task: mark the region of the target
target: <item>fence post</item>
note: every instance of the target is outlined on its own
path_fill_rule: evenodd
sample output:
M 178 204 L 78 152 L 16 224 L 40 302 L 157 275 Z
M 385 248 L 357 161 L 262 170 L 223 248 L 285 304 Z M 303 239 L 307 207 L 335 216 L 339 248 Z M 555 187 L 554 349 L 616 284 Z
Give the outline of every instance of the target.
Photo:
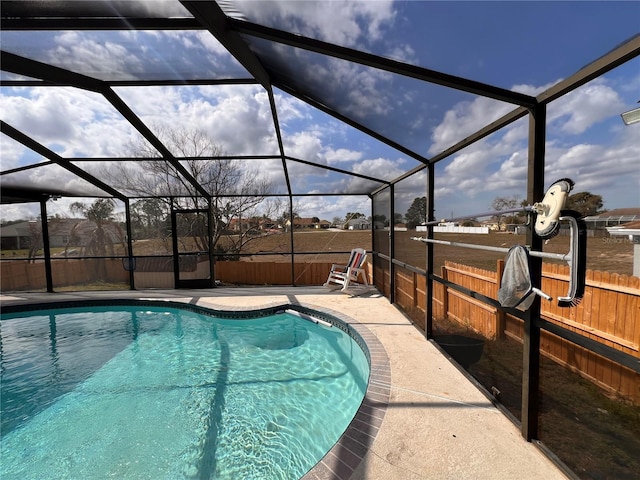
M 496 311 L 496 339 L 500 340 L 504 339 L 505 335 L 506 325 L 506 315 L 503 309 L 497 306 Z M 497 289 L 499 289 L 501 284 L 504 270 L 504 259 L 498 259 L 496 266 L 496 275 Z
M 448 319 L 448 291 L 447 286 L 444 282 L 442 285 L 443 289 L 443 298 L 442 302 L 443 308 L 443 313 L 444 319 Z M 446 281 L 448 280 L 447 275 L 447 269 L 445 264 L 441 268 L 441 275 L 442 279 Z

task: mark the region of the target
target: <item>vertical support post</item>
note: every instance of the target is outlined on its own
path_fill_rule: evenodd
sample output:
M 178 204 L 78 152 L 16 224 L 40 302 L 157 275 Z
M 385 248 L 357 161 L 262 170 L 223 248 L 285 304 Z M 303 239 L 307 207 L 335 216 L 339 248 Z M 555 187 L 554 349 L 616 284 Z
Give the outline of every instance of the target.
M 372 242 L 371 241 L 372 254 L 370 255 L 371 273 L 371 285 L 376 285 L 376 275 L 375 270 L 376 256 L 372 253 L 379 251 L 376 244 L 375 225 L 376 212 L 375 209 L 375 203 L 373 195 L 369 194 L 368 196 L 371 202 L 371 214 L 372 222 L 371 220 L 370 230 Z M 384 291 L 381 292 L 384 294 Z
M 293 197 L 289 194 L 289 209 L 290 231 L 291 257 L 291 282 L 292 286 L 296 286 L 295 283 L 295 256 L 294 233 L 294 229 L 293 206 Z
M 132 237 L 131 218 L 130 211 L 130 202 L 128 198 L 124 200 L 125 206 L 125 215 L 126 233 L 127 245 L 129 270 L 129 275 L 130 289 L 135 291 L 135 278 L 133 264 L 134 264 L 133 260 L 134 258 L 132 248 L 133 244 Z
M 174 280 L 174 288 L 179 288 L 180 282 L 180 276 L 179 272 L 180 268 L 179 259 L 178 233 L 177 218 L 177 213 L 174 207 L 173 202 L 171 202 L 171 213 L 172 235 L 172 250 L 173 258 Z
M 391 304 L 395 304 L 395 271 L 394 256 L 395 250 L 394 211 L 395 202 L 394 201 L 395 189 L 393 183 L 390 186 L 389 216 L 389 254 L 390 262 L 389 266 L 390 278 L 390 296 L 389 300 Z
M 425 310 L 425 334 L 427 339 L 433 338 L 433 306 L 434 288 L 433 284 L 434 262 L 434 252 L 433 243 L 430 242 L 426 244 L 426 267 Z M 428 223 L 434 221 L 435 214 L 434 197 L 435 164 L 429 163 L 427 173 L 427 192 L 426 213 L 428 226 L 427 227 L 427 239 L 433 239 L 433 225 Z
M 216 288 L 215 268 L 215 264 L 214 245 L 213 241 L 214 235 L 214 224 L 213 217 L 214 219 L 213 204 L 213 197 L 208 197 L 207 220 L 208 244 L 209 258 L 211 286 L 212 288 Z
M 536 296 L 533 304 L 526 314 L 524 324 L 523 367 L 522 404 L 522 436 L 529 441 L 538 437 L 539 390 L 540 346 L 540 330 L 536 323 L 540 316 L 540 297 Z M 527 200 L 531 205 L 543 197 L 544 187 L 545 147 L 546 127 L 546 105 L 538 104 L 529 111 L 529 135 Z M 531 281 L 536 285 L 540 285 L 542 273 L 542 258 L 532 257 L 530 268 Z M 527 242 L 534 251 L 542 251 L 542 239 L 534 234 L 534 229 L 530 228 L 527 233 Z
M 504 339 L 505 335 L 506 323 L 506 316 L 505 312 L 502 308 L 498 307 L 496 309 L 496 339 L 499 340 Z M 497 289 L 499 289 L 501 284 L 504 271 L 504 259 L 498 259 L 496 265 L 496 279 Z
M 50 243 L 48 227 L 46 203 L 48 199 L 47 196 L 40 201 L 41 221 L 41 228 L 43 244 L 45 268 L 46 288 L 49 293 L 53 293 L 52 267 L 50 249 Z
M 445 320 L 448 319 L 449 302 L 448 301 L 448 286 L 444 283 L 442 284 L 443 296 L 442 302 L 443 304 L 443 316 Z M 446 265 L 441 265 L 441 278 L 446 281 L 448 280 L 448 273 Z
M 412 290 L 411 294 L 412 298 L 412 309 L 415 311 L 418 304 L 417 298 L 418 296 L 418 288 L 417 284 L 418 280 L 418 275 L 416 272 L 412 272 Z

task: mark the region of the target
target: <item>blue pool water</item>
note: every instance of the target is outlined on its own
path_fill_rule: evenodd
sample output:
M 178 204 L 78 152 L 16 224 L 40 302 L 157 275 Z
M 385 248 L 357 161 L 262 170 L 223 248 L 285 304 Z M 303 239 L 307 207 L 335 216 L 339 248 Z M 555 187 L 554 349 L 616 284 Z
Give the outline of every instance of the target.
M 325 455 L 348 426 L 363 399 L 370 370 L 365 355 L 352 338 L 337 327 L 328 328 L 287 313 L 248 319 L 221 319 L 195 311 L 153 307 L 113 306 L 109 307 L 62 309 L 1 316 L 1 454 L 0 479 L 11 479 L 239 479 L 298 479 Z

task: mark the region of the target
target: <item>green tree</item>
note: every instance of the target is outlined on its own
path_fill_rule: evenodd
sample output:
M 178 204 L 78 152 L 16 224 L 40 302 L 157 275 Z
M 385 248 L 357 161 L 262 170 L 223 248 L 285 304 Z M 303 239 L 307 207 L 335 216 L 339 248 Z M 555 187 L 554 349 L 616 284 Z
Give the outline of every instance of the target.
M 394 214 L 394 225 L 400 224 L 404 223 L 404 218 L 403 214 L 397 212 L 395 213 Z
M 378 227 L 381 225 L 385 227 L 389 227 L 389 223 L 386 216 L 381 214 L 378 214 L 373 216 L 372 221 L 374 225 L 374 228 Z
M 65 248 L 65 255 L 71 242 L 80 242 L 84 255 L 104 256 L 115 254 L 114 245 L 119 244 L 124 245 L 124 234 L 121 228 L 113 220 L 113 214 L 115 207 L 115 203 L 113 199 L 107 198 L 108 199 L 101 198 L 96 200 L 89 206 L 81 202 L 75 202 L 70 205 L 70 211 L 73 213 L 79 213 L 84 216 L 86 220 L 75 224 L 71 230 L 69 242 Z
M 366 217 L 363 213 L 355 212 L 347 212 L 347 213 L 345 216 L 345 223 L 353 219 L 361 218 L 365 218 Z
M 427 201 L 426 196 L 422 197 L 418 197 L 414 199 L 411 205 L 405 214 L 405 219 L 408 229 L 415 229 L 417 225 L 425 224 L 427 220 Z
M 300 216 L 297 211 L 293 210 L 291 213 L 288 209 L 282 211 L 278 218 L 278 223 L 284 227 L 284 231 L 290 231 L 290 228 L 293 229 L 294 220 L 300 218 Z M 290 223 L 290 226 L 287 226 L 287 223 Z
M 131 216 L 132 226 L 134 233 L 134 238 L 139 239 L 157 238 L 165 236 L 171 232 L 166 231 L 166 223 L 169 213 L 167 209 L 167 205 L 162 202 L 162 200 L 154 198 L 145 198 L 131 204 Z
M 602 196 L 593 194 L 589 192 L 577 192 L 577 193 L 570 195 L 567 200 L 566 208 L 579 212 L 581 215 L 586 216 L 596 215 L 603 212 L 603 201 Z

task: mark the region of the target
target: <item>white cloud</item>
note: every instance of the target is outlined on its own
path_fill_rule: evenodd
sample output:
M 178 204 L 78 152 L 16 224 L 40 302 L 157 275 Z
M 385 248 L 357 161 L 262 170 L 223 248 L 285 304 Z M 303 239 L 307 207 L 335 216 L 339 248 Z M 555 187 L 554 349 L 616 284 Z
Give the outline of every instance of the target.
M 324 152 L 324 156 L 326 160 L 329 165 L 345 162 L 352 162 L 360 160 L 362 157 L 362 152 L 347 149 L 343 148 L 339 148 L 335 150 L 331 148 L 327 148 Z
M 5 205 L 0 205 L 0 221 L 2 222 L 21 219 L 36 219 L 40 212 L 39 205 L 31 204 L 7 204 Z
M 315 216 L 325 220 L 332 221 L 334 217 L 344 218 L 345 212 L 359 212 L 365 214 L 367 217 L 371 215 L 371 202 L 368 197 L 364 196 L 360 197 L 356 196 L 316 196 L 312 197 L 297 198 L 294 210 L 302 217 L 311 217 Z M 330 242 L 323 248 L 330 249 Z
M 267 94 L 258 86 L 234 86 L 128 88 L 118 89 L 118 92 L 148 126 L 161 125 L 170 128 L 178 124 L 181 128 L 197 128 L 208 132 L 213 140 L 222 147 L 222 151 L 231 155 L 270 154 L 274 155 L 279 153 Z
M 432 136 L 433 143 L 429 149 L 429 154 L 435 154 L 440 152 L 451 146 L 471 134 L 479 130 L 491 122 L 511 111 L 515 108 L 513 105 L 497 101 L 483 97 L 479 97 L 470 102 L 463 102 L 456 105 L 451 109 L 446 112 L 443 120 L 434 130 Z
M 389 181 L 401 175 L 405 171 L 402 167 L 405 161 L 404 159 L 399 159 L 393 160 L 379 157 L 374 159 L 367 159 L 354 165 L 353 168 L 353 172 L 378 178 Z
M 310 119 L 312 115 L 311 112 L 312 107 L 298 99 L 289 95 L 285 95 L 275 94 L 275 101 L 277 110 L 278 120 L 283 131 L 292 123 L 296 120 L 306 119 Z
M 499 169 L 494 173 L 488 176 L 484 183 L 487 190 L 492 191 L 499 189 L 508 191 L 519 190 L 521 191 L 526 184 L 527 178 L 527 168 L 528 162 L 526 149 L 514 152 L 507 160 L 500 164 Z M 520 196 L 524 197 L 524 193 Z
M 451 162 L 445 167 L 445 172 L 449 175 L 456 178 L 478 177 L 481 173 L 485 171 L 487 163 L 490 161 L 491 153 L 489 149 L 480 147 L 473 149 L 469 149 L 455 156 Z M 487 145 L 486 142 L 483 146 Z
M 624 130 L 620 135 L 613 138 L 610 145 L 580 144 L 564 147 L 555 144 L 548 148 L 546 177 L 550 182 L 560 178 L 572 178 L 576 184 L 575 191 L 589 191 L 594 194 L 602 195 L 606 205 L 610 208 L 619 207 L 631 207 L 640 206 L 640 143 L 634 135 Z
M 21 144 L 8 137 L 5 135 L 0 135 L 0 170 L 10 170 L 22 164 L 20 160 L 27 156 L 29 150 Z
M 94 157 L 123 155 L 126 142 L 139 136 L 135 131 L 114 108 L 99 95 L 94 93 L 71 88 L 33 88 L 8 90 L 1 98 L 4 119 L 13 126 L 31 136 L 36 140 L 62 156 L 81 156 Z
M 323 148 L 321 140 L 318 136 L 308 131 L 302 131 L 300 132 L 287 135 L 283 139 L 285 153 L 289 156 L 309 161 L 321 162 Z
M 622 112 L 625 106 L 617 92 L 607 85 L 605 80 L 600 78 L 568 94 L 549 105 L 548 110 L 548 122 L 564 133 L 571 134 L 581 134 L 595 124 L 607 118 Z
M 285 1 L 277 2 L 244 0 L 236 3 L 238 10 L 246 18 L 255 22 L 278 26 L 285 22 L 293 32 L 338 44 L 352 47 L 364 42 L 378 41 L 383 39 L 383 29 L 392 23 L 396 15 L 393 6 L 393 2 L 389 0 L 367 1 L 355 1 L 339 0 L 333 1 L 329 4 L 316 2 L 293 2 Z
M 101 41 L 92 37 L 91 33 L 83 32 L 65 31 L 56 36 L 54 40 L 55 43 L 50 50 L 46 52 L 47 61 L 57 65 L 62 62 L 61 66 L 72 71 L 82 72 L 99 78 L 105 74 L 123 79 L 134 79 L 143 68 L 140 59 L 127 50 L 125 46 L 109 40 Z
M 620 96 L 612 86 L 612 81 L 605 76 L 589 83 L 549 105 L 547 119 L 546 173 L 547 185 L 560 178 L 572 178 L 576 183 L 576 191 L 588 191 L 602 195 L 609 208 L 620 206 L 636 206 L 640 201 L 640 151 L 638 131 L 623 127 L 618 115 L 625 109 Z M 467 148 L 438 165 L 436 177 L 437 206 L 444 204 L 453 205 L 456 210 L 478 210 L 472 206 L 480 203 L 488 205 L 495 196 L 518 195 L 522 198 L 526 197 L 528 121 L 526 117 Z M 434 130 L 432 152 L 440 151 L 479 129 L 495 118 L 514 108 L 479 98 L 471 102 L 459 103 L 446 112 L 440 125 Z M 535 96 L 550 86 L 517 85 L 514 89 Z

